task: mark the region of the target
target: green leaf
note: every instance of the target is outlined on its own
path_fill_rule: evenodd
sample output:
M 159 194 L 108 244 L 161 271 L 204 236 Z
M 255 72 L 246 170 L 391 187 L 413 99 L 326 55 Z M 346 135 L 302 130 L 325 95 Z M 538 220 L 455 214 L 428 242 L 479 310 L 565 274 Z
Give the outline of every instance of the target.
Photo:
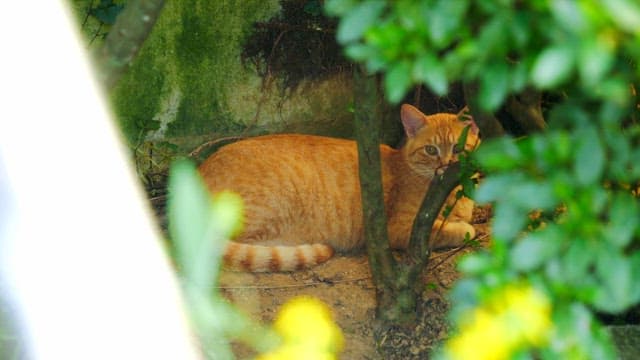
M 448 46 L 454 37 L 460 34 L 462 25 L 465 24 L 464 17 L 469 6 L 469 0 L 458 0 L 454 1 L 446 0 L 439 0 L 435 2 L 423 2 L 423 10 L 424 21 L 427 26 L 429 38 L 438 48 L 442 48 Z
M 377 55 L 377 50 L 373 47 L 367 44 L 356 43 L 346 47 L 345 52 L 347 56 L 355 61 L 364 61 Z
M 511 86 L 511 92 L 517 93 L 523 90 L 528 84 L 528 73 L 529 65 L 525 60 L 517 62 L 512 70 L 510 77 Z
M 632 165 L 631 162 L 632 148 L 628 136 L 620 131 L 617 127 L 606 132 L 604 135 L 606 145 L 609 151 L 608 162 L 609 172 L 608 176 L 612 179 L 619 181 L 629 182 L 636 178 L 629 170 Z
M 640 178 L 640 148 L 637 148 L 632 152 L 631 159 L 635 159 L 635 161 L 631 161 L 630 166 L 629 172 L 630 172 L 632 178 Z
M 629 261 L 631 266 L 631 270 L 632 274 L 636 274 L 633 278 L 634 283 L 636 283 L 632 286 L 631 301 L 633 303 L 638 303 L 640 300 L 640 277 L 636 276 L 640 273 L 640 251 L 636 251 L 630 256 Z
M 633 34 L 637 35 L 640 28 L 640 6 L 636 0 L 608 0 L 602 2 L 603 6 L 608 10 L 610 18 L 617 23 L 617 25 Z
M 562 272 L 562 276 L 566 284 L 577 287 L 584 283 L 597 254 L 593 253 L 595 249 L 590 247 L 585 239 L 581 238 L 572 238 L 567 251 L 561 259 Z
M 611 75 L 604 78 L 597 88 L 593 90 L 594 94 L 599 96 L 604 99 L 618 105 L 627 106 L 631 92 L 629 90 L 629 83 L 621 76 L 615 75 Z
M 347 13 L 358 4 L 358 0 L 327 0 L 324 6 L 325 11 L 328 15 L 333 16 L 339 16 L 343 15 Z
M 524 228 L 527 222 L 527 218 L 526 214 L 528 209 L 526 210 L 518 206 L 505 201 L 500 201 L 494 205 L 494 218 L 492 228 L 494 239 L 497 241 L 511 242 Z M 508 198 L 510 193 L 513 196 L 518 196 L 511 191 L 507 191 L 507 195 L 503 197 Z
M 517 12 L 514 16 L 512 21 L 508 23 L 510 35 L 514 42 L 515 48 L 524 48 L 529 41 L 533 32 L 531 32 L 530 27 L 531 22 L 530 19 L 530 15 L 525 12 Z
M 562 163 L 569 160 L 572 152 L 571 143 L 571 139 L 567 132 L 561 131 L 549 131 L 547 136 L 549 141 L 544 154 L 545 158 L 554 163 Z
M 499 16 L 488 17 L 484 22 L 484 26 L 480 30 L 480 32 L 476 39 L 481 49 L 487 54 L 505 54 L 507 49 L 510 23 L 513 20 L 500 15 L 505 14 L 501 11 Z
M 386 59 L 390 60 L 397 59 L 399 55 L 407 52 L 406 45 L 407 47 L 408 34 L 407 29 L 393 22 L 389 22 L 380 25 L 374 26 L 364 34 L 364 41 L 377 49 L 382 55 Z
M 502 103 L 508 94 L 510 86 L 510 79 L 509 68 L 503 63 L 497 62 L 485 68 L 485 71 L 481 78 L 481 83 L 479 97 L 480 104 L 486 111 L 492 111 L 498 108 Z
M 468 277 L 463 277 L 455 283 L 449 294 L 451 301 L 456 305 L 451 309 L 450 318 L 456 319 L 468 314 L 467 310 L 477 306 L 479 293 L 480 293 L 481 285 L 477 279 Z M 469 256 L 474 256 L 477 254 L 470 254 L 462 258 Z
M 213 198 L 210 209 L 210 225 L 215 231 L 219 235 L 225 240 L 230 238 L 241 232 L 243 223 L 242 219 L 243 215 L 243 203 L 242 199 L 238 194 L 228 191 L 224 191 L 214 195 Z
M 602 143 L 595 127 L 587 124 L 576 134 L 577 142 L 574 155 L 574 171 L 576 178 L 576 182 L 581 185 L 586 186 L 595 184 L 599 181 L 604 170 L 605 162 L 605 153 Z
M 388 100 L 392 103 L 398 103 L 404 96 L 411 85 L 411 65 L 407 62 L 397 62 L 386 74 L 384 79 L 385 91 L 388 97 Z
M 634 233 L 637 229 L 640 221 L 640 215 L 638 207 L 638 201 L 629 194 L 617 192 L 614 197 L 609 213 L 610 222 L 605 226 L 603 234 L 606 241 L 619 248 L 623 248 L 627 246 L 632 239 Z
M 223 192 L 211 197 L 193 163 L 186 160 L 179 160 L 172 166 L 169 183 L 169 199 L 168 204 L 169 228 L 176 255 L 176 262 L 182 273 L 186 283 L 190 286 L 208 293 L 219 271 L 222 252 L 227 240 L 235 233 L 239 231 L 242 223 L 242 201 L 239 195 L 228 192 Z
M 578 2 L 570 1 L 553 1 L 549 3 L 552 14 L 558 23 L 575 33 L 580 33 L 584 32 L 587 25 L 587 23 L 580 8 Z
M 467 141 L 469 130 L 471 129 L 471 125 L 468 125 L 463 128 L 463 130 L 457 140 L 456 144 L 458 148 L 463 149 L 465 148 L 465 145 Z M 465 115 L 461 115 L 463 116 L 459 118 L 459 120 L 464 121 L 469 116 L 468 114 L 468 110 L 466 110 Z M 460 161 L 462 162 L 467 157 L 461 157 Z
M 518 195 L 510 200 L 511 202 L 518 205 L 523 208 L 532 209 L 540 209 L 547 210 L 552 208 L 557 205 L 558 200 L 555 196 L 552 185 L 550 182 L 543 180 L 538 181 L 528 180 L 523 180 L 513 185 L 513 192 Z
M 508 173 L 499 174 L 488 176 L 480 185 L 475 195 L 475 200 L 479 203 L 485 203 L 503 199 L 506 197 L 505 189 L 509 188 L 512 184 L 521 180 L 522 180 L 522 176 L 514 176 L 514 174 Z
M 446 94 L 448 90 L 448 81 L 444 65 L 439 61 L 431 53 L 426 53 L 419 57 L 416 61 L 413 68 L 413 75 L 416 80 L 426 83 L 432 91 L 438 95 L 442 96 Z
M 368 72 L 372 74 L 383 70 L 388 66 L 388 62 L 380 55 L 377 52 L 376 55 L 369 58 L 366 62 L 366 68 Z
M 191 322 L 196 333 L 204 345 L 203 351 L 213 358 L 213 351 L 212 346 L 206 346 L 214 339 L 218 340 L 214 349 L 219 353 L 214 355 L 227 359 L 231 359 L 233 355 L 228 341 L 224 335 L 223 328 L 226 323 L 229 316 L 227 313 L 217 313 L 217 307 L 211 294 L 197 287 L 191 286 L 184 286 L 184 294 L 188 307 Z
M 612 313 L 617 313 L 623 311 L 632 304 L 632 296 L 635 291 L 633 288 L 636 284 L 630 261 L 619 252 L 614 249 L 610 248 L 605 252 L 601 252 L 598 256 L 596 264 L 596 271 L 601 281 L 594 304 L 600 310 Z
M 616 352 L 616 348 L 611 338 L 609 331 L 596 323 L 592 330 L 593 336 L 592 334 L 593 339 L 585 343 L 584 347 L 589 355 L 593 359 L 621 359 Z
M 378 22 L 379 16 L 385 8 L 386 2 L 382 0 L 369 0 L 363 2 L 347 12 L 340 22 L 337 31 L 337 39 L 339 43 L 344 44 L 355 41 L 360 39 L 369 28 Z
M 554 304 L 553 322 L 555 328 L 554 335 L 554 339 L 562 339 L 557 342 L 558 346 L 550 347 L 555 352 L 547 359 L 617 359 L 614 348 L 607 333 L 598 323 L 594 318 L 591 311 L 583 304 L 576 302 L 568 304 Z
M 539 267 L 547 261 L 550 257 L 555 256 L 560 248 L 561 242 L 561 233 L 556 226 L 549 226 L 548 228 L 535 232 L 529 234 L 519 241 L 511 248 L 509 258 L 513 268 L 522 271 L 530 271 Z
M 585 39 L 581 44 L 580 55 L 578 59 L 578 67 L 582 80 L 586 86 L 594 86 L 599 84 L 611 67 L 614 59 L 611 46 L 598 38 L 594 38 L 590 39 Z
M 560 259 L 556 258 L 551 258 L 543 264 L 544 268 L 544 272 L 545 276 L 549 279 L 549 283 L 557 288 L 566 289 L 567 285 L 564 279 L 564 275 L 562 271 L 562 265 Z
M 566 199 L 572 199 L 578 189 L 575 189 L 573 176 L 568 172 L 563 169 L 556 172 L 551 175 L 550 181 L 552 184 L 555 196 L 559 199 L 562 199 L 566 201 Z
M 493 267 L 490 256 L 486 253 L 474 253 L 466 256 L 461 259 L 458 264 L 458 269 L 462 272 L 469 275 L 475 275 L 483 273 L 487 271 Z
M 509 170 L 521 164 L 524 159 L 521 151 L 513 138 L 505 136 L 490 140 L 482 143 L 478 150 L 474 152 L 474 157 L 482 167 L 489 171 Z
M 169 182 L 168 216 L 170 233 L 176 252 L 176 260 L 180 269 L 187 281 L 203 287 L 210 286 L 218 259 L 213 254 L 213 239 L 207 238 L 211 198 L 200 178 L 193 163 L 186 160 L 181 160 L 172 165 Z
M 573 49 L 567 45 L 556 45 L 556 46 L 545 49 L 537 58 L 533 66 L 531 77 L 534 84 L 541 88 L 551 88 L 567 80 L 573 68 L 575 62 Z

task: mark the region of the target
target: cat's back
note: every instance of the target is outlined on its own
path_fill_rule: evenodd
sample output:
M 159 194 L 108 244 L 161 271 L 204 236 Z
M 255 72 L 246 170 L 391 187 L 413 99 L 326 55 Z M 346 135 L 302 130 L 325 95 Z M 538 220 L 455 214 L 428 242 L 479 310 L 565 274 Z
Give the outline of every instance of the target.
M 351 247 L 359 238 L 361 220 L 356 143 L 349 140 L 306 135 L 268 135 L 240 141 L 223 147 L 202 163 L 199 169 L 209 190 L 213 193 L 226 190 L 238 193 L 244 200 L 246 217 L 251 220 L 245 228 L 247 236 L 253 233 L 259 234 L 267 227 L 279 227 L 268 231 L 280 234 L 289 233 L 293 239 L 287 243 L 304 239 L 326 243 L 327 239 L 340 239 L 346 243 L 332 243 L 336 248 Z
M 274 176 L 282 181 L 287 176 L 302 178 L 306 176 L 308 171 L 317 171 L 319 167 L 326 171 L 333 170 L 337 171 L 355 164 L 357 158 L 355 143 L 349 140 L 310 135 L 294 134 L 279 134 L 277 135 L 268 135 L 245 139 L 225 146 L 213 154 L 200 165 L 200 172 L 208 184 L 228 183 L 231 178 L 237 177 L 260 178 Z
M 268 157 L 281 157 L 286 158 L 298 155 L 313 156 L 313 154 L 319 151 L 327 153 L 343 152 L 351 149 L 355 150 L 355 143 L 351 140 L 312 135 L 298 134 L 272 134 L 244 139 L 224 146 L 211 156 L 210 159 L 228 155 L 235 156 L 241 156 L 248 155 L 266 150 L 272 150 L 268 153 L 261 153 L 261 156 Z

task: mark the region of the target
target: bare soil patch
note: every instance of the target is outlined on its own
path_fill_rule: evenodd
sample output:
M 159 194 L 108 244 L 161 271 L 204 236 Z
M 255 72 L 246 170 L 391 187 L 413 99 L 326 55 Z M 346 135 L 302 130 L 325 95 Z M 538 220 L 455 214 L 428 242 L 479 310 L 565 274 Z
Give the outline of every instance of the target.
M 365 252 L 344 255 L 338 254 L 327 262 L 308 270 L 290 273 L 248 273 L 224 271 L 221 275 L 219 286 L 223 295 L 255 320 L 270 324 L 282 304 L 293 296 L 304 295 L 316 297 L 331 307 L 335 318 L 345 337 L 345 348 L 340 359 L 426 359 L 431 350 L 446 337 L 448 328 L 446 315 L 449 305 L 445 295 L 459 276 L 454 265 L 460 256 L 475 250 L 470 247 L 432 253 L 427 274 L 424 280 L 425 291 L 417 309 L 419 322 L 411 328 L 383 327 L 375 321 L 375 295 Z M 474 213 L 474 223 L 481 245 L 487 245 L 489 208 L 478 208 Z M 238 345 L 235 349 L 239 359 L 253 355 L 249 350 Z

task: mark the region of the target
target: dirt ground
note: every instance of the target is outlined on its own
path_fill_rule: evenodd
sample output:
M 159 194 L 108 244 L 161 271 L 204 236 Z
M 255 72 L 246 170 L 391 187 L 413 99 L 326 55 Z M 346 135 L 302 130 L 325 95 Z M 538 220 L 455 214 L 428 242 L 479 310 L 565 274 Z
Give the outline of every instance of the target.
M 310 295 L 322 300 L 332 308 L 333 314 L 345 337 L 345 347 L 340 359 L 426 359 L 429 353 L 447 334 L 446 312 L 448 308 L 446 293 L 458 276 L 454 263 L 461 255 L 475 250 L 464 248 L 432 253 L 425 282 L 425 292 L 417 310 L 419 322 L 414 328 L 382 328 L 375 323 L 375 296 L 366 256 L 363 252 L 345 255 L 338 254 L 327 262 L 309 270 L 290 273 L 275 273 L 259 274 L 223 271 L 219 285 L 224 296 L 257 321 L 269 323 L 273 320 L 277 311 L 286 300 L 297 295 Z M 480 208 L 474 212 L 474 223 L 481 246 L 486 246 L 488 235 L 488 209 Z M 238 357 L 242 359 L 252 355 L 246 348 L 235 347 Z

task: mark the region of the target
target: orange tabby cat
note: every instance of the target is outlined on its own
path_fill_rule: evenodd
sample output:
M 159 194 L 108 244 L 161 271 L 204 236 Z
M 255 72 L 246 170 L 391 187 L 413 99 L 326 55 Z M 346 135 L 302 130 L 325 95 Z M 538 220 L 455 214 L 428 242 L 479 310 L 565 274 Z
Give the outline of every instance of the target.
M 360 247 L 364 245 L 361 203 L 357 162 L 357 146 L 354 141 L 306 135 L 283 134 L 263 136 L 244 140 L 223 147 L 200 165 L 199 170 L 211 192 L 230 190 L 240 194 L 245 203 L 245 220 L 243 232 L 225 248 L 224 263 L 227 268 L 257 272 L 272 271 L 288 271 L 305 268 L 324 262 L 333 255 L 334 250 L 343 251 Z M 470 150 L 478 143 L 477 129 L 471 120 L 461 121 L 457 115 L 444 113 L 426 116 L 413 106 L 405 104 L 401 110 L 401 118 L 407 137 L 406 143 L 399 151 L 381 144 L 384 198 L 388 222 L 389 241 L 392 248 L 402 249 L 407 247 L 414 218 L 435 172 L 441 173 L 449 163 L 457 160 L 458 152 L 457 141 L 465 126 L 471 125 L 473 130 L 469 131 L 466 148 Z M 460 245 L 467 232 L 473 238 L 476 232 L 469 223 L 474 202 L 464 197 L 458 202 L 436 238 L 431 241 L 431 247 L 436 248 Z M 434 226 L 434 232 L 443 225 L 440 217 Z M 449 205 L 455 200 L 454 191 L 449 197 Z

